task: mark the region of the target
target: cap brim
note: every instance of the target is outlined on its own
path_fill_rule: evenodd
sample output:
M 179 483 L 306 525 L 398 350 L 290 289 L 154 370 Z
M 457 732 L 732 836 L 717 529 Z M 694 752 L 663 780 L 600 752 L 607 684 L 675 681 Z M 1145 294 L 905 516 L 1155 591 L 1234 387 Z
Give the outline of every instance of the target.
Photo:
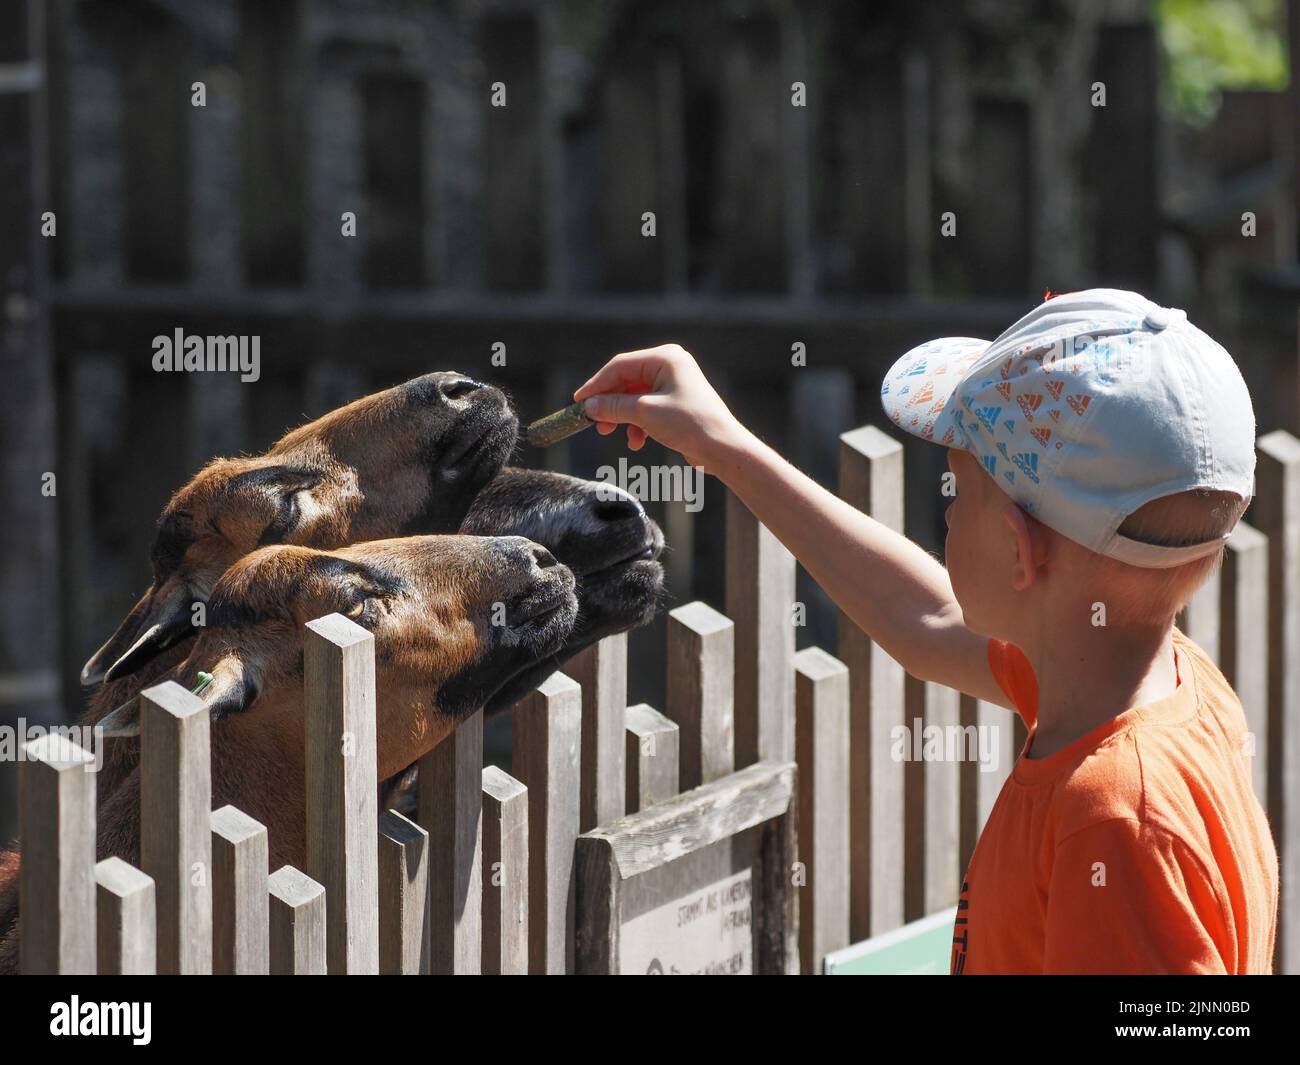
M 969 443 L 962 423 L 964 412 L 960 403 L 953 398 L 958 386 L 969 370 L 989 349 L 991 341 L 966 337 L 949 337 L 933 340 L 912 349 L 898 359 L 886 374 L 881 389 L 882 406 L 893 423 L 911 434 L 946 446 L 967 448 Z

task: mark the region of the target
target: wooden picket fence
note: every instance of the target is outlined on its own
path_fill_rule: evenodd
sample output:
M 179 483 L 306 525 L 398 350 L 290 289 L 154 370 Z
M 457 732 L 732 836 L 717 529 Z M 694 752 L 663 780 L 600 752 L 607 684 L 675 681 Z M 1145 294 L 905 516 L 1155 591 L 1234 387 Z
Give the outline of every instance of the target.
M 749 945 L 731 961 L 755 972 L 820 973 L 826 954 L 954 905 L 966 861 L 1025 734 L 1015 714 L 940 686 L 915 680 L 855 626 L 842 622 L 838 659 L 817 647 L 796 651 L 794 559 L 734 497 L 727 495 L 726 615 L 696 601 L 670 612 L 665 712 L 626 703 L 627 635 L 609 637 L 572 660 L 514 707 L 512 771 L 483 763 L 483 716 L 477 713 L 421 761 L 418 818 L 377 810 L 373 637 L 337 614 L 309 623 L 305 636 L 307 868 L 269 871 L 267 829 L 232 806 L 211 810 L 208 719 L 201 699 L 173 683 L 151 688 L 141 698 L 141 801 L 146 812 L 139 870 L 114 857 L 95 863 L 95 788 L 86 753 L 55 733 L 29 743 L 23 768 L 22 965 L 25 972 L 538 973 L 647 971 L 633 924 L 700 885 L 677 872 L 698 859 L 716 884 L 747 875 Z M 1240 695 L 1256 742 L 1254 781 L 1277 835 L 1284 874 L 1278 969 L 1300 967 L 1296 889 L 1300 803 L 1300 440 L 1280 430 L 1260 438 L 1254 523 L 1232 537 L 1223 569 L 1181 616 L 1179 625 L 1213 655 Z M 903 528 L 903 445 L 873 426 L 841 436 L 841 496 L 892 528 Z M 908 762 L 891 753 L 891 730 L 920 718 L 929 725 L 989 728 L 997 758 L 989 771 L 970 758 Z

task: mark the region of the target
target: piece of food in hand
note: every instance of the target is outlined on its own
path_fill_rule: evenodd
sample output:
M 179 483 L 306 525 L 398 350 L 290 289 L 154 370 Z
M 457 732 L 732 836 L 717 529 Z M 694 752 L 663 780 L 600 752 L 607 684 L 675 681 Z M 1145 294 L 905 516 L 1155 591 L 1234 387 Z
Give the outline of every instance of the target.
M 583 404 L 579 402 L 570 405 L 530 424 L 526 430 L 526 437 L 529 443 L 537 448 L 550 446 L 594 424 L 584 411 Z

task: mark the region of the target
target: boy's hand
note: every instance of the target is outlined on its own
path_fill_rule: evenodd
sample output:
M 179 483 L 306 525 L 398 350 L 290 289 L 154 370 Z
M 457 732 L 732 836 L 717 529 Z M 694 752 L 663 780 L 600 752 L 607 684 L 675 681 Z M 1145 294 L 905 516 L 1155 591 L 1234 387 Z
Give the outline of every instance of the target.
M 745 432 L 702 373 L 694 358 L 677 343 L 616 355 L 573 394 L 575 402 L 584 402 L 585 411 L 597 424 L 597 431 L 605 436 L 615 431 L 618 424 L 628 424 L 628 448 L 635 451 L 643 446 L 647 436 L 682 454 L 690 465 L 709 467 L 721 444 Z

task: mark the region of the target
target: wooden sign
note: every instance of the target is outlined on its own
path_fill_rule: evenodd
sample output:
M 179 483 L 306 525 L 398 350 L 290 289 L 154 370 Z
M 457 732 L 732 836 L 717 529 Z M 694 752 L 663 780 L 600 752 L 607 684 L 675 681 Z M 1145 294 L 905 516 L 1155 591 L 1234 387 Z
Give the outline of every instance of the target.
M 795 875 L 795 764 L 761 762 L 578 836 L 576 851 L 576 967 L 582 973 L 681 974 L 797 973 L 799 969 Z

